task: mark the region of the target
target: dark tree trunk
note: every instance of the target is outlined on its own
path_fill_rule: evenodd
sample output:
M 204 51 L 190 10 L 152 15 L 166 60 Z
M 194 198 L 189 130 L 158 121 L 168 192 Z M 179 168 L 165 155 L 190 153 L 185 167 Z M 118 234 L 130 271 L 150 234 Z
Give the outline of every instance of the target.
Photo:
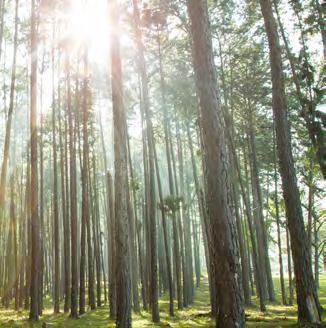
M 264 19 L 269 45 L 273 92 L 273 111 L 276 129 L 277 148 L 279 160 L 281 179 L 282 177 L 284 199 L 289 230 L 291 237 L 291 244 L 296 280 L 296 286 L 298 309 L 298 320 L 301 322 L 318 323 L 321 319 L 320 314 L 320 305 L 314 281 L 309 254 L 308 241 L 304 226 L 300 197 L 295 171 L 290 136 L 290 130 L 287 115 L 287 110 L 284 85 L 283 77 L 281 52 L 275 19 L 273 15 L 272 6 L 270 0 L 260 0 L 261 8 Z
M 216 84 L 216 77 L 207 7 L 207 2 L 202 0 L 188 0 L 188 11 L 191 23 L 191 29 L 193 41 L 193 56 L 197 90 L 200 102 L 200 114 L 202 134 L 204 149 L 206 196 L 209 226 L 211 236 L 209 246 L 212 250 L 213 262 L 215 267 L 216 279 L 217 301 L 219 310 L 217 320 L 217 325 L 223 327 L 244 326 L 244 312 L 241 291 L 241 284 L 239 280 L 239 265 L 236 257 L 235 228 L 231 211 L 229 178 L 227 174 L 229 167 L 225 136 L 225 125 Z

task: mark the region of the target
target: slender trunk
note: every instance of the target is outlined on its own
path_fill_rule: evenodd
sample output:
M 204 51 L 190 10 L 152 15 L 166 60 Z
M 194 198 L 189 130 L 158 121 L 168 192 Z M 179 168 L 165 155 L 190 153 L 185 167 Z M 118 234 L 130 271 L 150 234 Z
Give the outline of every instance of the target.
M 91 175 L 91 171 L 89 159 L 89 147 L 87 125 L 89 112 L 88 103 L 88 96 L 85 95 L 88 93 L 88 82 L 85 77 L 84 86 L 84 92 L 85 98 L 83 118 L 83 139 L 84 137 L 83 146 L 83 161 L 85 161 L 83 165 L 83 169 L 86 167 L 85 175 L 86 173 L 85 200 L 86 233 L 87 243 L 88 269 L 88 302 L 91 310 L 96 310 L 95 295 L 95 276 L 94 263 L 96 260 L 97 252 L 96 254 L 95 223 L 95 212 L 93 204 L 94 204 L 94 197 L 91 186 L 92 184 Z M 93 235 L 94 253 L 92 247 L 92 234 Z M 86 158 L 84 158 L 84 150 L 86 154 Z
M 292 267 L 291 252 L 291 248 L 289 232 L 288 226 L 286 226 L 286 234 L 287 252 L 288 271 L 289 289 L 289 305 L 293 306 L 294 296 L 294 288 L 293 284 Z
M 235 185 L 233 188 L 235 213 L 237 228 L 237 232 L 239 244 L 240 256 L 241 260 L 242 276 L 242 283 L 244 295 L 245 305 L 249 306 L 250 304 L 251 306 L 251 295 L 249 281 L 249 269 L 248 256 L 244 241 L 244 235 L 242 227 L 241 217 L 240 216 L 238 199 L 239 197 L 238 193 L 237 188 Z
M 106 176 L 107 177 L 108 193 L 107 198 L 108 196 L 108 206 L 109 218 L 108 227 L 110 227 L 110 231 L 108 231 L 110 243 L 109 247 L 110 251 L 109 258 L 109 307 L 110 319 L 116 319 L 116 310 L 117 312 L 116 305 L 117 296 L 116 275 L 116 245 L 115 241 L 116 229 L 116 224 L 114 208 L 115 208 L 114 203 L 114 196 L 112 176 L 108 170 Z
M 62 118 L 66 123 L 66 118 L 60 115 L 58 120 L 59 126 L 59 138 L 60 160 L 61 191 L 62 216 L 63 224 L 63 244 L 64 278 L 64 313 L 68 312 L 70 308 L 70 254 L 69 231 L 69 224 L 68 220 L 69 218 L 69 214 L 67 210 L 67 200 L 68 194 L 66 191 L 66 185 L 67 181 L 65 181 L 66 167 L 65 149 L 64 148 L 62 135 L 64 134 L 66 139 L 66 133 L 62 129 Z M 59 114 L 60 112 L 60 101 L 61 96 L 60 83 L 58 83 L 58 92 Z M 58 82 L 60 77 L 58 76 Z M 66 146 L 66 140 L 65 143 Z
M 70 314 L 72 318 L 78 318 L 78 305 L 77 301 L 78 293 L 78 271 L 77 264 L 78 266 L 77 257 L 77 203 L 76 168 L 76 157 L 75 138 L 74 131 L 73 112 L 71 92 L 71 84 L 70 67 L 69 56 L 67 53 L 66 63 L 67 85 L 67 104 L 69 132 L 69 141 L 70 159 L 69 163 L 70 177 L 70 224 L 71 266 L 71 310 Z
M 36 15 L 36 10 L 35 0 L 32 0 L 31 29 L 31 81 L 30 79 L 31 87 L 31 105 L 30 124 L 31 144 L 30 148 L 31 156 L 31 194 L 30 198 L 31 208 L 31 248 L 31 297 L 29 318 L 32 320 L 38 320 L 39 316 L 39 295 L 38 291 L 39 277 L 39 248 L 40 242 L 38 208 L 38 170 L 37 147 L 37 51 L 38 43 Z
M 195 183 L 195 187 L 198 203 L 201 224 L 202 228 L 202 232 L 205 251 L 206 267 L 207 267 L 208 277 L 210 289 L 210 295 L 212 314 L 213 317 L 216 317 L 217 311 L 216 292 L 215 285 L 211 282 L 213 281 L 212 276 L 214 276 L 214 272 L 212 271 L 210 249 L 208 246 L 209 242 L 208 224 L 207 219 L 207 215 L 204 202 L 204 198 L 200 189 L 199 180 L 197 170 L 196 162 L 194 153 L 193 144 L 191 136 L 189 124 L 187 124 L 187 132 L 188 144 L 190 151 L 192 167 L 193 177 Z
M 275 130 L 273 130 L 273 147 L 275 156 L 274 167 L 274 184 L 275 196 L 274 200 L 275 206 L 275 216 L 277 227 L 277 235 L 278 253 L 279 257 L 280 281 L 281 289 L 282 303 L 283 305 L 287 305 L 287 300 L 285 287 L 284 276 L 283 264 L 282 253 L 282 249 L 281 232 L 280 228 L 281 228 L 279 209 L 278 188 L 278 177 L 277 170 L 276 155 L 277 157 L 276 151 Z
M 154 142 L 153 129 L 151 119 L 148 85 L 148 79 L 144 51 L 141 29 L 140 17 L 137 0 L 133 0 L 134 18 L 135 22 L 134 26 L 136 34 L 136 42 L 138 53 L 138 68 L 141 76 L 142 90 L 143 105 L 145 113 L 148 148 L 148 162 L 149 166 L 148 169 L 149 173 L 148 190 L 148 216 L 150 231 L 150 302 L 152 309 L 152 318 L 153 322 L 159 322 L 160 320 L 158 301 L 158 286 L 157 263 L 157 235 L 155 191 L 154 162 L 154 150 L 155 146 Z
M 253 223 L 252 212 L 248 195 L 242 178 L 240 166 L 238 161 L 233 143 L 231 143 L 231 148 L 237 173 L 240 186 L 246 214 L 250 237 L 251 241 L 252 251 L 252 255 L 253 263 L 255 278 L 257 292 L 259 296 L 260 305 L 260 309 L 262 312 L 266 311 L 266 308 L 264 296 L 262 289 L 262 281 L 263 281 L 261 273 L 262 268 L 259 266 L 258 259 L 258 254 L 256 241 L 254 228 Z M 248 181 L 247 162 L 246 155 L 244 152 L 245 164 L 246 181 Z
M 166 215 L 164 208 L 161 205 L 161 209 L 162 225 L 164 242 L 166 262 L 167 268 L 168 281 L 169 293 L 169 312 L 170 316 L 174 316 L 174 310 L 173 297 L 174 295 L 173 290 L 173 286 L 172 271 L 170 254 L 169 245 L 168 231 Z M 156 170 L 157 182 L 159 197 L 160 202 L 162 205 L 164 201 L 163 196 L 162 185 L 159 170 L 157 155 L 156 153 L 156 149 L 154 147 L 154 157 Z
M 93 174 L 93 191 L 94 199 L 93 204 L 94 202 L 93 231 L 94 248 L 96 267 L 96 302 L 97 306 L 101 307 L 101 257 L 100 234 L 99 220 L 100 220 L 99 208 L 98 185 L 96 177 L 97 168 L 96 166 L 95 153 L 93 152 L 92 160 Z
M 166 105 L 165 89 L 165 85 L 163 69 L 161 47 L 161 38 L 160 33 L 161 32 L 157 31 L 158 51 L 159 62 L 160 82 L 161 98 L 163 109 L 164 121 L 163 125 L 164 129 L 164 135 L 166 155 L 167 159 L 168 175 L 169 187 L 170 195 L 173 201 L 175 198 L 175 191 L 173 175 L 172 170 L 171 159 L 170 144 L 169 139 L 170 139 L 168 115 Z M 174 261 L 174 265 L 176 272 L 177 299 L 178 305 L 178 309 L 182 309 L 183 304 L 182 299 L 181 273 L 180 250 L 179 239 L 179 235 L 177 226 L 177 222 L 178 218 L 174 209 L 172 209 L 172 217 L 173 239 Z M 156 171 L 158 171 L 160 167 L 156 167 Z M 160 204 L 163 206 L 163 203 Z
M 135 205 L 135 200 L 131 201 L 134 197 L 133 190 L 130 193 L 130 189 L 133 189 L 133 185 L 128 184 L 128 190 L 127 188 L 128 198 L 128 206 L 130 229 L 130 241 L 131 257 L 132 279 L 133 306 L 134 312 L 139 313 L 140 309 L 138 289 L 138 266 L 137 249 L 137 245 L 135 236 L 137 217 L 137 213 L 133 204 Z M 133 171 L 130 152 L 130 147 L 129 136 L 127 136 L 128 165 L 129 169 L 128 171 L 130 175 L 131 180 L 133 183 Z
M 184 284 L 184 306 L 188 306 L 189 304 L 193 302 L 194 289 L 193 274 L 193 262 L 192 251 L 191 228 L 191 218 L 187 209 L 184 205 L 185 190 L 184 181 L 184 159 L 183 147 L 181 137 L 179 120 L 176 118 L 177 145 L 178 156 L 179 170 L 180 192 L 180 196 L 182 197 L 180 213 L 182 220 L 184 229 L 184 235 L 185 264 L 184 269 L 185 273 Z
M 257 161 L 256 138 L 254 130 L 255 129 L 253 108 L 252 110 L 250 100 L 248 100 L 249 112 L 249 135 L 251 155 L 251 174 L 253 194 L 253 201 L 254 215 L 256 227 L 257 239 L 258 250 L 262 272 L 262 289 L 264 290 L 264 294 L 267 298 L 267 292 L 270 301 L 275 301 L 275 295 L 271 271 L 269 256 L 268 251 L 268 245 L 266 228 L 263 215 L 263 208 L 259 175 L 258 163 Z M 265 287 L 267 287 L 267 291 L 265 291 Z
M 52 50 L 52 141 L 53 163 L 53 207 L 54 229 L 54 268 L 55 272 L 54 283 L 54 313 L 59 313 L 60 309 L 59 297 L 60 279 L 60 253 L 59 246 L 60 248 L 59 231 L 59 219 L 58 196 L 58 183 L 57 179 L 58 175 L 57 164 L 57 153 L 56 130 L 56 103 L 55 96 L 54 73 L 54 47 Z M 53 26 L 53 34 L 55 29 Z
M 318 221 L 317 220 L 316 215 L 314 215 L 313 233 L 314 239 L 314 276 L 316 287 L 317 288 L 319 288 L 319 241 L 317 225 Z

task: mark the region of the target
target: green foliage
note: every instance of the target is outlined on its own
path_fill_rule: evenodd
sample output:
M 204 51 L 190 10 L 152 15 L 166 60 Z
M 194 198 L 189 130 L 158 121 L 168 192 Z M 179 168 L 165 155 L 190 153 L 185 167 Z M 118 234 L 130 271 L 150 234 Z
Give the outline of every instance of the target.
M 183 202 L 183 197 L 177 196 L 169 195 L 165 197 L 163 201 L 163 204 L 159 203 L 158 206 L 161 210 L 163 206 L 163 208 L 165 212 L 169 215 L 172 215 L 178 211 L 179 211 Z
M 131 178 L 130 185 L 132 189 L 132 191 L 133 189 L 135 193 L 140 190 L 141 186 L 141 182 L 140 180 L 136 175 L 132 180 Z

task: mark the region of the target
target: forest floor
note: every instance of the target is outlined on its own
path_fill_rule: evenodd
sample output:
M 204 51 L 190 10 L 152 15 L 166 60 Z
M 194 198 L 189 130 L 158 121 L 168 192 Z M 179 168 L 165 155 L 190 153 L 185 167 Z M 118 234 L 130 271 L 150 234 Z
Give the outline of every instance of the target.
M 106 328 L 115 326 L 113 321 L 110 321 L 108 317 L 108 306 L 104 305 L 95 311 L 90 311 L 85 315 L 77 320 L 70 319 L 67 314 L 60 314 L 54 315 L 52 308 L 46 309 L 43 315 L 38 323 L 32 323 L 27 320 L 28 313 L 24 311 L 19 312 L 9 309 L 0 308 L 0 327 L 13 328 L 35 328 L 42 327 L 43 322 L 47 323 L 46 327 L 78 328 L 91 327 Z M 195 296 L 195 303 L 190 307 L 180 311 L 176 311 L 176 317 L 170 318 L 168 314 L 168 299 L 164 297 L 160 300 L 160 305 L 161 323 L 157 325 L 151 324 L 151 315 L 146 312 L 133 315 L 133 327 L 137 328 L 148 327 L 214 327 L 214 322 L 210 319 L 209 314 L 210 309 L 209 302 L 209 296 L 207 282 L 204 280 L 200 288 L 196 289 Z M 250 307 L 246 308 L 247 327 L 296 327 L 296 321 L 297 315 L 295 306 L 282 306 L 279 302 L 267 305 L 267 312 L 263 313 L 259 311 L 258 300 L 254 298 L 254 305 Z M 326 309 L 326 274 L 322 274 L 320 278 L 321 285 L 319 290 L 320 300 L 324 308 Z M 280 297 L 278 282 L 276 278 L 275 283 L 278 301 Z M 323 312 L 323 322 L 326 323 L 326 310 Z

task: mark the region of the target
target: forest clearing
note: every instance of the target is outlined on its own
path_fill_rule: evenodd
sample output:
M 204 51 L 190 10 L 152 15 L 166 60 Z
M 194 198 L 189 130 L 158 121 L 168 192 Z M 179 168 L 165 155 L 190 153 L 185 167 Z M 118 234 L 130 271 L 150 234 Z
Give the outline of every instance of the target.
M 325 327 L 326 291 L 326 0 L 0 0 L 0 327 L 207 327 L 230 328 L 257 327 Z

